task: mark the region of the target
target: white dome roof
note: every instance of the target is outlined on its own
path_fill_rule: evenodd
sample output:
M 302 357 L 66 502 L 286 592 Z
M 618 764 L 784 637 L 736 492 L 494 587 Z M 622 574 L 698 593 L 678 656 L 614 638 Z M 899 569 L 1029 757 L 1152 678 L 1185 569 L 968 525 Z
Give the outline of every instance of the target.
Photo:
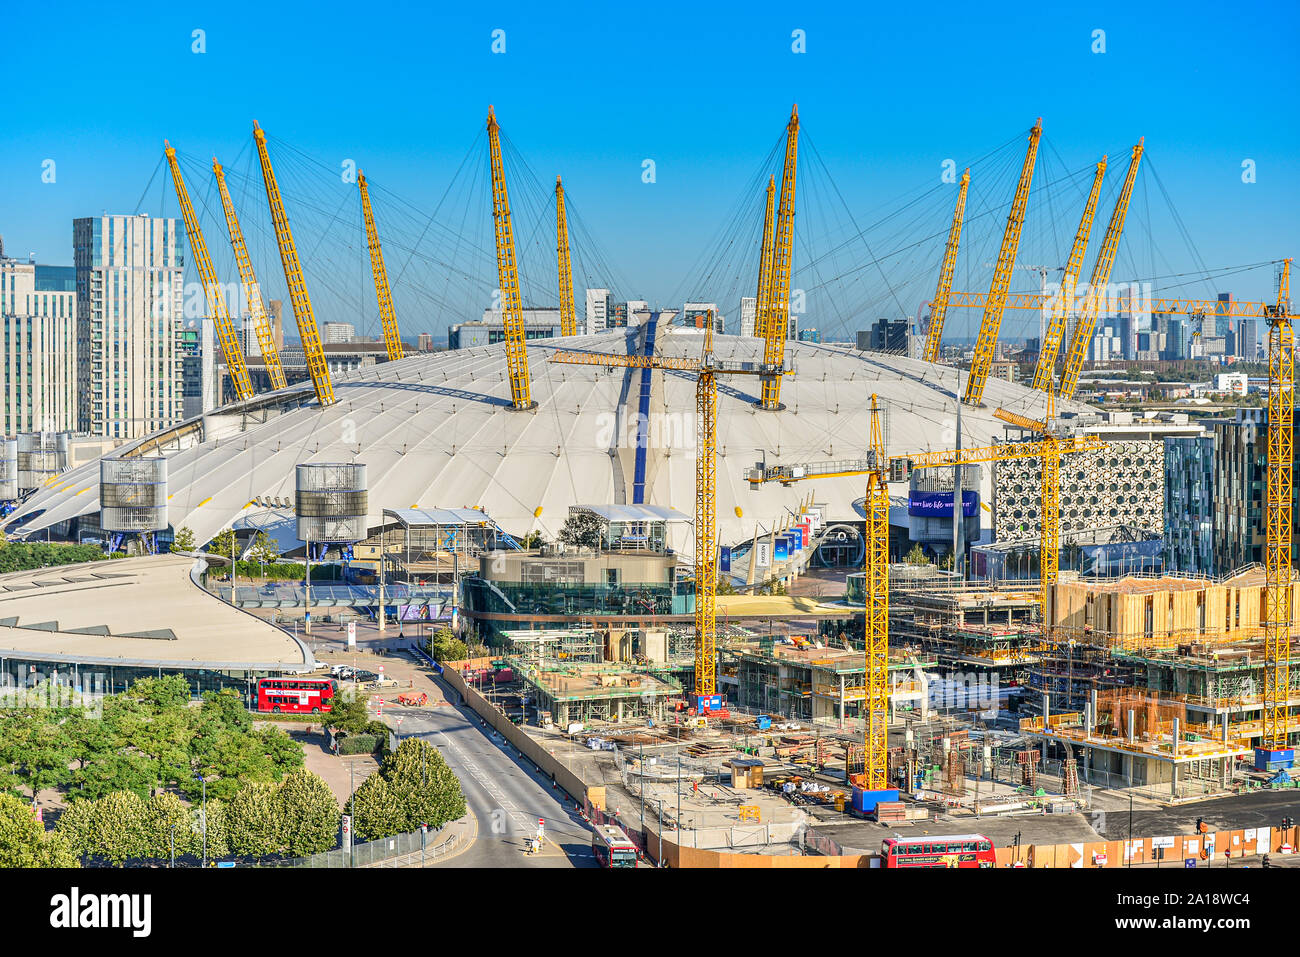
M 370 525 L 379 525 L 383 508 L 480 506 L 506 531 L 518 536 L 536 528 L 554 538 L 572 506 L 636 502 L 636 428 L 642 369 L 550 363 L 547 358 L 557 349 L 627 354 L 643 348 L 643 328 L 528 342 L 534 412 L 512 411 L 503 344 L 447 352 L 421 353 L 335 378 L 336 405 L 321 410 L 308 382 L 253 401 L 266 411 L 242 417 L 234 405 L 204 417 L 201 440 L 169 453 L 169 520 L 174 528 L 190 527 L 201 544 L 237 519 L 262 511 L 275 499 L 292 504 L 297 463 L 356 461 L 368 465 Z M 866 443 L 870 394 L 878 393 L 886 410 L 889 453 L 948 449 L 955 443 L 955 368 L 842 346 L 791 341 L 787 354 L 797 370 L 782 383 L 783 412 L 759 412 L 756 376 L 719 376 L 717 494 L 719 541 L 732 544 L 754 535 L 756 520 L 766 527 L 814 491 L 831 519 L 856 520 L 864 482 L 856 477 L 750 490 L 742 474 L 757 461 L 791 463 L 863 456 Z M 692 373 L 652 371 L 643 501 L 693 514 L 695 479 L 695 385 Z M 5 524 L 20 536 L 36 535 L 52 524 L 99 511 L 97 461 L 72 469 L 25 502 Z M 986 444 L 1005 431 L 991 413 L 999 405 L 1038 419 L 1046 414 L 1046 395 L 1000 380 L 988 380 L 983 408 L 962 410 L 963 447 Z M 698 357 L 704 335 L 697 329 L 666 327 L 657 332 L 656 354 Z M 721 359 L 762 361 L 762 341 L 750 337 L 714 336 L 714 353 Z M 690 528 L 680 526 L 670 544 L 690 554 Z

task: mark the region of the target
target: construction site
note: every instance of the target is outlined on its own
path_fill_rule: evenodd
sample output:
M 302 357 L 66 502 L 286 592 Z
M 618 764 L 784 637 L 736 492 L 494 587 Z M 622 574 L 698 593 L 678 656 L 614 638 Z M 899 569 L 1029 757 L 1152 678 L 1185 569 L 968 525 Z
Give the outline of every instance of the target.
M 655 819 L 697 847 L 752 847 L 764 853 L 807 853 L 808 828 L 816 823 L 889 829 L 999 815 L 1069 815 L 1138 798 L 1151 807 L 1292 784 L 1300 670 L 1289 668 L 1300 611 L 1292 561 L 1295 397 L 1288 258 L 1279 262 L 1275 302 L 1115 297 L 1110 279 L 1146 144 L 1133 144 L 1086 291 L 1076 294 L 1108 164 L 1088 162 L 1089 188 L 1056 293 L 1011 292 L 1043 129 L 1041 118 L 1000 155 L 1015 181 L 1005 218 L 1005 192 L 982 197 L 998 211 L 988 292 L 954 291 L 971 170 L 942 202 L 946 229 L 919 356 L 799 337 L 792 260 L 801 117 L 794 107 L 756 188 L 742 199 L 756 242 L 722 242 L 706 276 L 731 269 L 725 258 L 743 249 L 748 324 L 728 333 L 717 303 L 685 303 L 679 312 L 620 302 L 641 324 L 608 325 L 609 290 L 594 285 L 585 335 L 578 327 L 565 185 L 531 182 L 488 107 L 479 201 L 491 203 L 487 286 L 496 295 L 484 321 L 500 334 L 470 348 L 406 354 L 365 176 L 355 179 L 387 361 L 340 374 L 337 396 L 264 130 L 253 124 L 256 165 L 302 346 L 306 379 L 287 384 L 220 163 L 212 163 L 228 233 L 271 389 L 256 390 L 174 147 L 163 152 L 219 339 L 233 398 L 218 409 L 124 444 L 109 458 L 157 461 L 156 510 L 128 521 L 115 509 L 141 490 L 106 479 L 99 460 L 45 476 L 16 495 L 4 529 L 14 539 L 106 533 L 150 551 L 185 528 L 196 548 L 230 529 L 230 565 L 262 532 L 305 561 L 304 634 L 313 608 L 310 565 L 334 554 L 358 587 L 348 604 L 384 631 L 426 579 L 445 589 L 453 626 L 494 652 L 453 670 L 590 788 L 605 788 L 601 811 Z M 1262 519 L 1263 563 L 1221 580 L 1165 575 L 1088 576 L 1060 565 L 1072 528 L 1063 528 L 1062 471 L 1112 445 L 1075 393 L 1100 320 L 1111 314 L 1207 315 L 1268 321 L 1267 464 Z M 529 330 L 505 160 L 528 192 L 528 235 L 546 235 L 547 281 L 531 287 L 533 300 L 559 295 L 558 336 Z M 1016 580 L 968 578 L 966 526 L 996 503 L 991 528 L 1038 545 L 1035 573 Z M 1140 470 L 1068 516 L 1154 522 L 1158 466 L 1113 454 L 1106 468 Z M 1000 330 L 1006 310 L 1028 310 L 1042 319 L 1032 385 L 1006 378 Z M 843 594 L 796 593 L 821 549 L 838 558 Z M 958 309 L 982 310 L 974 350 L 945 350 L 944 322 Z M 925 544 L 949 569 L 920 575 L 898 560 Z M 1013 491 L 994 495 L 998 464 Z

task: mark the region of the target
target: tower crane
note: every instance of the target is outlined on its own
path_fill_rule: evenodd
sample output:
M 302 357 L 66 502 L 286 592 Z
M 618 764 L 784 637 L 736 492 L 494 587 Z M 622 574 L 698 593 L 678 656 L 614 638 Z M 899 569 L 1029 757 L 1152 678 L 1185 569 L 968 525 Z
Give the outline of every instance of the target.
M 789 318 L 794 216 L 799 123 L 796 103 L 787 126 L 786 148 L 780 198 L 774 234 L 770 287 L 770 304 L 764 324 L 764 364 L 769 371 L 762 381 L 760 408 L 773 412 L 781 409 L 780 395 Z
M 531 398 L 531 384 L 526 352 L 526 336 L 510 209 L 501 153 L 498 124 L 493 107 L 489 106 L 487 125 L 489 141 L 496 251 L 508 370 L 513 409 L 523 411 L 535 408 L 536 404 Z
M 1289 670 L 1294 580 L 1291 555 L 1294 516 L 1292 504 L 1294 445 L 1295 365 L 1294 333 L 1290 313 L 1289 290 L 1290 258 L 1283 261 L 1279 282 L 1278 302 L 1270 313 L 1266 504 L 1265 668 L 1262 748 L 1256 753 L 1257 767 L 1264 769 L 1277 760 L 1290 767 L 1295 753 L 1288 746 L 1291 727 L 1288 703 L 1290 692 Z
M 760 257 L 759 273 L 755 307 L 755 336 L 765 339 L 768 313 L 771 307 L 771 290 L 774 234 L 774 210 L 775 178 L 771 175 L 766 192 L 766 206 L 763 236 Z
M 221 285 L 218 280 L 199 224 L 180 170 L 175 149 L 165 140 L 165 153 L 193 252 L 195 264 L 199 272 L 209 311 L 215 325 L 223 355 L 238 402 L 253 398 L 251 382 Z
M 357 180 L 360 192 L 372 270 L 381 320 L 388 361 L 394 361 L 403 358 L 404 353 L 377 229 L 364 173 L 358 169 Z
M 749 362 L 717 359 L 713 353 L 714 314 L 709 310 L 702 352 L 699 358 L 626 355 L 558 350 L 550 355 L 549 361 L 555 363 L 682 371 L 696 375 L 697 449 L 695 519 L 695 628 L 696 632 L 694 693 L 695 705 L 700 713 L 718 709 L 720 705 L 716 682 L 716 610 L 717 554 L 716 511 L 717 375 L 771 375 L 768 365 Z M 782 368 L 782 375 L 792 371 Z
M 1059 543 L 1059 509 L 1047 512 L 1048 501 L 1059 502 L 1059 459 L 1066 455 L 1105 447 L 1098 435 L 1064 437 L 1055 433 L 1044 423 L 1022 418 L 1018 423 L 1045 435 L 1037 441 L 1003 443 L 970 449 L 912 453 L 901 456 L 887 456 L 882 445 L 877 397 L 873 395 L 869 458 L 804 463 L 796 465 L 759 465 L 743 474 L 751 488 L 758 488 L 773 480 L 785 486 L 804 480 L 865 475 L 868 479 L 866 507 L 865 628 L 866 684 L 867 708 L 864 774 L 858 785 L 868 800 L 891 800 L 880 795 L 886 785 L 887 745 L 883 730 L 888 716 L 888 506 L 887 479 L 904 480 L 912 469 L 945 467 L 1028 458 L 1044 458 L 1044 468 L 1042 548 L 1050 541 Z M 1054 561 L 1039 554 L 1045 580 L 1039 589 L 1045 630 L 1050 587 L 1055 583 L 1059 554 Z M 954 498 L 954 511 L 962 505 Z
M 970 171 L 967 167 L 962 175 L 953 217 L 944 252 L 937 289 L 930 308 L 930 322 L 923 357 L 925 361 L 934 362 L 938 359 L 942 336 L 963 222 L 967 193 L 970 180 Z
M 1122 189 L 1117 199 L 1102 247 L 1095 262 L 1089 286 L 1066 358 L 1061 378 L 1060 393 L 1063 398 L 1072 398 L 1077 387 L 1078 377 L 1095 329 L 1098 315 L 1098 298 L 1107 285 L 1124 224 L 1143 150 L 1144 137 L 1132 150 L 1130 163 Z
M 254 120 L 254 136 L 284 272 L 309 374 L 319 403 L 323 408 L 335 402 L 331 379 L 325 359 L 311 301 L 288 219 L 267 150 L 265 133 Z
M 1199 300 L 1111 298 L 1107 290 L 1111 270 L 1122 232 L 1143 148 L 1144 138 L 1133 149 L 1124 185 L 1116 202 L 1102 247 L 1094 264 L 1088 289 L 1083 298 L 1057 393 L 1058 398 L 1072 399 L 1077 386 L 1079 373 L 1096 326 L 1097 317 L 1101 308 L 1114 309 L 1117 305 L 1159 313 L 1176 312 L 1214 312 L 1221 305 L 1215 300 Z M 1049 297 L 1039 294 L 1004 295 L 1001 308 L 1040 310 L 1050 305 Z M 952 292 L 949 305 L 954 308 L 984 308 L 987 314 L 993 295 Z M 1245 304 L 1235 303 L 1234 308 L 1253 307 L 1253 311 L 1235 311 L 1226 314 L 1265 316 L 1272 307 L 1266 303 Z M 1042 382 L 1036 370 L 1035 384 Z
M 237 262 L 246 301 L 265 366 L 273 391 L 285 388 L 287 383 L 282 364 L 269 324 L 260 289 L 231 197 L 227 187 L 223 167 L 214 156 L 212 166 L 218 186 L 233 251 Z
M 560 176 L 557 174 L 555 190 L 557 218 L 557 258 L 558 264 L 561 324 L 561 336 L 576 336 L 576 311 L 574 298 L 565 195 Z
M 1051 393 L 1057 356 L 1064 336 L 1073 301 L 1076 286 L 1088 243 L 1102 184 L 1107 166 L 1107 157 L 1103 156 L 1097 165 L 1091 187 L 1062 279 L 1059 297 L 1053 302 L 1051 319 L 1040 344 L 1040 352 L 1032 388 Z
M 1040 117 L 1029 134 L 1029 144 L 1008 217 L 975 348 L 964 400 L 968 405 L 979 405 L 995 355 L 1000 326 L 1020 240 L 1042 127 Z

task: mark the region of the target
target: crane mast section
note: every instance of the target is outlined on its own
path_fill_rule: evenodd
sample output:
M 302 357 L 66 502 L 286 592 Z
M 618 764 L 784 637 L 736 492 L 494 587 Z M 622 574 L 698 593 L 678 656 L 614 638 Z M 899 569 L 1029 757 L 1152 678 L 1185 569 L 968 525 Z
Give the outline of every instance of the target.
M 1286 750 L 1291 724 L 1288 709 L 1292 602 L 1295 585 L 1291 557 L 1294 517 L 1292 500 L 1294 449 L 1295 357 L 1294 331 L 1289 310 L 1289 259 L 1283 263 L 1278 302 L 1270 325 L 1266 500 L 1266 524 L 1265 664 L 1263 732 L 1262 748 L 1269 750 Z
M 237 263 L 248 309 L 253 322 L 255 333 L 273 391 L 285 388 L 287 384 L 280 356 L 271 331 L 260 288 L 249 255 L 242 231 L 226 182 L 222 165 L 214 158 L 212 166 L 222 203 L 232 247 Z
M 775 176 L 769 178 L 766 194 L 766 206 L 755 308 L 755 336 L 766 339 L 768 314 L 771 307 L 771 293 L 774 235 Z
M 323 407 L 332 405 L 335 401 L 329 370 L 325 358 L 313 309 L 290 226 L 276 178 L 269 158 L 264 131 L 255 123 L 254 135 L 284 272 L 309 374 L 319 403 Z
M 962 174 L 958 196 L 941 266 L 940 276 L 934 299 L 931 304 L 930 322 L 923 359 L 932 362 L 938 359 L 939 353 L 959 244 L 970 177 L 970 171 L 968 167 Z
M 1103 243 L 1094 266 L 1088 292 L 1084 300 L 1071 342 L 1061 379 L 1060 396 L 1066 399 L 1072 398 L 1077 387 L 1079 375 L 1095 330 L 1099 309 L 1099 297 L 1107 285 L 1122 232 L 1142 154 L 1144 138 L 1133 149 L 1126 177 L 1112 214 Z
M 382 251 L 364 172 L 358 171 L 358 181 L 371 264 L 388 361 L 395 361 L 403 358 L 404 353 Z
M 783 367 L 789 318 L 794 216 L 796 185 L 799 121 L 797 107 L 792 112 L 787 128 L 785 161 L 774 238 L 771 289 L 771 302 L 765 328 L 764 365 L 771 371 Z M 781 378 L 778 371 L 764 378 L 761 384 L 761 407 L 766 410 L 778 410 L 781 406 L 780 400 Z
M 576 336 L 576 308 L 573 289 L 569 239 L 564 189 L 562 185 L 561 178 L 557 175 L 555 188 L 557 225 L 557 254 L 561 319 L 561 336 Z
M 1028 200 L 1042 128 L 1040 118 L 1030 132 L 1029 144 L 1011 207 L 984 311 L 967 385 L 964 401 L 972 406 L 980 404 L 996 350 L 1001 321 L 1014 267 Z
M 1063 276 L 1059 295 L 1051 304 L 1052 312 L 1044 341 L 1041 346 L 1032 387 L 1037 390 L 1046 392 L 1052 389 L 1056 361 L 1064 335 L 1069 316 L 1072 310 L 1077 283 L 1088 244 L 1107 164 L 1107 159 L 1104 155 L 1097 165 L 1092 185 Z
M 487 127 L 489 138 L 495 236 L 508 373 L 514 410 L 532 409 L 530 373 L 527 363 L 526 336 L 509 201 L 502 160 L 498 123 L 490 106 Z
M 178 199 L 211 316 L 214 322 L 222 351 L 238 401 L 246 401 L 254 396 L 249 375 L 222 289 L 215 272 L 207 247 L 176 158 L 176 149 L 165 143 L 165 152 Z

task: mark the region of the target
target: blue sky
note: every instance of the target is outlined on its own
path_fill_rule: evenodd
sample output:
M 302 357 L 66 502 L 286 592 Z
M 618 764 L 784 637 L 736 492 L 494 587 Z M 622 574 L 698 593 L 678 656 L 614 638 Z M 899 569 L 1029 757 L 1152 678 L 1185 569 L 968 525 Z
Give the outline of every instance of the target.
M 0 229 L 9 254 L 70 263 L 72 217 L 133 210 L 156 165 L 164 136 L 196 156 L 233 156 L 246 146 L 253 117 L 276 136 L 323 161 L 354 156 L 370 177 L 431 210 L 493 103 L 512 141 L 540 174 L 559 170 L 610 260 L 639 287 L 625 293 L 662 301 L 675 290 L 777 138 L 793 100 L 855 216 L 937 178 L 942 159 L 978 157 L 1043 117 L 1045 135 L 1070 167 L 1080 168 L 1110 150 L 1114 177 L 1123 174 L 1121 151 L 1142 135 L 1202 260 L 1211 267 L 1258 262 L 1300 252 L 1300 126 L 1296 121 L 1300 14 L 1291 3 L 1236 12 L 1217 4 L 1008 4 L 991 13 L 984 4 L 847 5 L 845 11 L 772 3 L 495 4 L 479 12 L 477 5 L 232 3 L 131 5 L 112 12 L 90 3 L 14 4 L 6 13 L 6 43 L 4 107 L 0 111 Z M 1269 296 L 1271 270 L 1224 285 L 1246 298 Z M 1177 235 L 1159 239 L 1172 260 L 1185 248 Z M 491 53 L 492 30 L 506 30 L 506 54 Z M 657 183 L 640 181 L 644 158 L 656 160 Z M 195 28 L 206 31 L 206 54 L 190 52 Z M 806 54 L 790 50 L 794 29 L 806 31 Z M 40 181 L 46 158 L 57 162 L 55 183 Z M 1245 159 L 1255 161 L 1256 183 L 1241 182 Z M 1105 53 L 1093 53 L 1093 30 L 1105 30 Z

